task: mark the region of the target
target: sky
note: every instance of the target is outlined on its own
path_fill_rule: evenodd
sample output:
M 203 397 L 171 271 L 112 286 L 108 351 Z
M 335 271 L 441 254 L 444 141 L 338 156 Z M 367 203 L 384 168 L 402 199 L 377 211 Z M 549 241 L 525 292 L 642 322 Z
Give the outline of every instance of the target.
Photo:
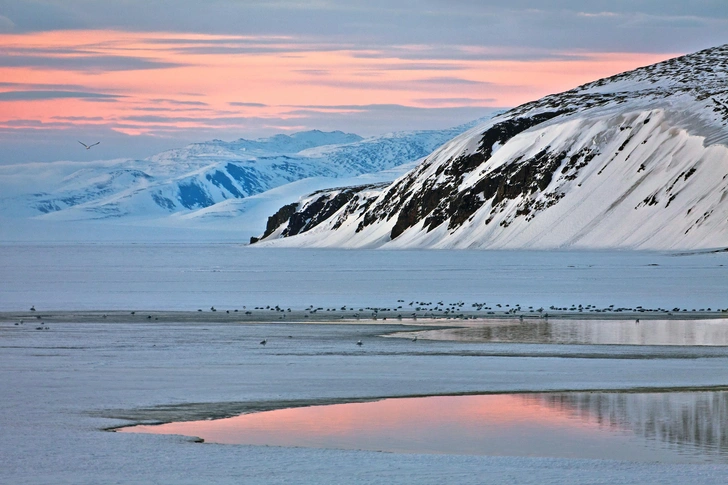
M 81 160 L 141 157 L 196 141 L 260 137 L 313 129 L 346 131 L 368 136 L 392 131 L 447 128 L 481 117 L 495 109 L 513 106 L 616 73 L 728 42 L 728 4 L 725 0 L 683 1 L 659 0 L 537 0 L 309 0 L 0 0 L 0 164 L 61 160 Z M 102 143 L 87 151 L 77 141 Z

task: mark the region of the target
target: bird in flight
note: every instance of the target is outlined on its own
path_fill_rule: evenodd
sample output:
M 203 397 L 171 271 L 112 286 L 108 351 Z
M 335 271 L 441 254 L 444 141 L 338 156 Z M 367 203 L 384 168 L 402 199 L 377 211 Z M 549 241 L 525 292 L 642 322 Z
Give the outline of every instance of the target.
M 93 147 L 100 144 L 100 142 L 96 142 L 96 143 L 90 145 L 86 145 L 86 144 L 80 141 L 77 141 L 87 149 L 85 150 L 88 150 Z

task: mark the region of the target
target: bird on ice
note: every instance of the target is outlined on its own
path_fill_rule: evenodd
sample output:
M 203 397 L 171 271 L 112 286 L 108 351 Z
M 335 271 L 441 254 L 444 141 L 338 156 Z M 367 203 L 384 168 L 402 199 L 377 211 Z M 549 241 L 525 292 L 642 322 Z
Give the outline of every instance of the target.
M 77 142 L 80 143 L 82 145 L 88 150 L 93 147 L 100 144 L 100 142 L 96 142 L 96 143 L 90 145 L 86 145 L 86 144 L 80 141 Z

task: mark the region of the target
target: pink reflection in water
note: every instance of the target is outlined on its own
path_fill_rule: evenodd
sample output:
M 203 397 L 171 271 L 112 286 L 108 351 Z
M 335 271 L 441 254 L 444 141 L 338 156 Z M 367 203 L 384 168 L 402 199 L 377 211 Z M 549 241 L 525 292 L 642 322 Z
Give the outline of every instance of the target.
M 556 401 L 548 395 L 481 395 L 394 399 L 372 402 L 295 408 L 250 414 L 220 420 L 174 423 L 157 426 L 137 426 L 120 431 L 195 436 L 213 443 L 372 450 L 393 452 L 620 459 L 631 461 L 701 462 L 716 460 L 716 454 L 709 455 L 694 447 L 678 447 L 634 433 L 627 418 L 606 423 L 601 419 L 591 419 L 583 413 L 574 413 L 574 404 L 565 405 L 563 400 Z

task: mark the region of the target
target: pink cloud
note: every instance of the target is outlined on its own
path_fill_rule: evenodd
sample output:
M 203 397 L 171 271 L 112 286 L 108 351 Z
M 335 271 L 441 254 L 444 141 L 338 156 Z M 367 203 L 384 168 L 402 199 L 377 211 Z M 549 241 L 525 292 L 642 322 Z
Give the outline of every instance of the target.
M 435 57 L 427 60 L 428 46 L 400 46 L 388 51 L 366 51 L 347 46 L 306 42 L 288 37 L 264 37 L 98 31 L 60 31 L 22 35 L 0 34 L 0 41 L 11 59 L 0 63 L 0 92 L 19 91 L 13 85 L 23 85 L 22 91 L 52 91 L 52 86 L 78 86 L 81 91 L 104 96 L 58 99 L 24 94 L 29 99 L 0 100 L 0 127 L 12 127 L 13 120 L 35 120 L 46 124 L 62 119 L 107 125 L 130 134 L 148 133 L 161 129 L 247 126 L 241 119 L 247 116 L 271 120 L 269 125 L 293 117 L 292 108 L 311 106 L 381 105 L 394 104 L 424 108 L 449 105 L 466 106 L 513 106 L 603 77 L 673 57 L 663 54 L 561 52 L 535 59 L 524 59 L 521 52 L 507 60 L 507 52 L 499 52 L 497 58 L 483 50 L 483 59 L 478 59 L 478 47 L 462 47 L 470 56 L 455 62 Z M 141 108 L 159 108 L 160 114 L 152 121 L 131 118 Z M 236 113 L 226 123 L 219 113 L 232 111 Z M 116 95 L 112 102 L 92 102 Z M 401 53 L 415 53 L 417 58 L 407 59 Z M 23 96 L 7 94 L 6 98 Z

